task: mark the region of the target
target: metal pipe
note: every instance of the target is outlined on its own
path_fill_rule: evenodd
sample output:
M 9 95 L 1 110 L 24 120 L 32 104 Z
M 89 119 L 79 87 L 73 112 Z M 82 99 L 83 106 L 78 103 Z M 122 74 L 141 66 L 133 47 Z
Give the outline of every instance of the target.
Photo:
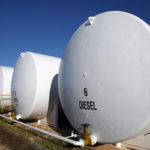
M 1 109 L 2 114 L 3 112 L 3 96 L 2 94 L 2 98 Z
M 12 109 L 12 100 L 11 98 L 10 105 L 10 112 Z
M 58 139 L 64 141 L 73 145 L 78 146 L 84 147 L 84 141 L 85 140 L 81 139 L 78 141 L 76 141 L 69 139 L 66 138 L 55 134 L 44 130 L 42 129 L 36 128 L 38 127 L 33 127 L 29 125 L 24 123 L 17 120 L 12 119 L 3 115 L 0 115 L 0 117 L 1 117 L 8 120 L 15 122 L 24 126 L 32 129 L 40 132 L 46 134 L 50 136 Z
M 0 99 L 1 101 L 1 111 L 3 114 L 4 108 L 4 100 L 9 100 L 10 102 L 10 110 L 11 112 L 12 102 L 11 95 L 10 94 L 6 94 L 4 95 L 0 95 L 1 98 L 2 96 L 2 99 Z M 7 97 L 10 96 L 10 98 L 4 98 L 6 95 Z
M 6 94 L 4 95 L 0 95 L 1 96 L 12 96 L 10 94 Z
M 76 133 L 75 135 L 73 131 L 70 136 L 64 137 L 68 139 L 74 137 L 78 137 L 78 135 Z

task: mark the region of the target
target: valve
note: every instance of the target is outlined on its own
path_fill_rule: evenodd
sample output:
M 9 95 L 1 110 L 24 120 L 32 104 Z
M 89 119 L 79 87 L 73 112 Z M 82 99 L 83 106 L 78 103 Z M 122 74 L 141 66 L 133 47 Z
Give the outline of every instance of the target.
M 81 124 L 82 127 L 83 125 L 83 134 L 82 132 L 81 136 L 84 141 L 84 146 L 88 145 L 92 145 L 92 140 L 89 134 L 88 133 L 88 126 L 89 128 L 90 124 Z
M 12 114 L 11 117 L 12 119 L 16 119 L 16 114 L 14 110 L 12 110 Z

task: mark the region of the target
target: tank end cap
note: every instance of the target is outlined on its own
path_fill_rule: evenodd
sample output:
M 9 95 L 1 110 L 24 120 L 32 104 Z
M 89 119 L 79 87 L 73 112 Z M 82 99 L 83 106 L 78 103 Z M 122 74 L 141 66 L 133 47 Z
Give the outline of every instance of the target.
M 95 135 L 90 135 L 91 141 L 91 145 L 95 145 L 97 143 L 97 139 Z
M 19 114 L 20 115 L 16 115 L 16 119 L 18 120 L 21 119 L 21 115 Z

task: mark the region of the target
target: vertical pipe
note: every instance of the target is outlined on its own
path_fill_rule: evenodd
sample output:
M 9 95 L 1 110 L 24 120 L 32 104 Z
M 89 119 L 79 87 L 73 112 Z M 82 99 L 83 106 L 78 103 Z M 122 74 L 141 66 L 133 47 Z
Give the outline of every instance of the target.
M 12 104 L 12 97 L 10 100 L 10 110 L 11 112 Z
M 3 114 L 3 94 L 2 97 L 2 102 L 1 111 Z

